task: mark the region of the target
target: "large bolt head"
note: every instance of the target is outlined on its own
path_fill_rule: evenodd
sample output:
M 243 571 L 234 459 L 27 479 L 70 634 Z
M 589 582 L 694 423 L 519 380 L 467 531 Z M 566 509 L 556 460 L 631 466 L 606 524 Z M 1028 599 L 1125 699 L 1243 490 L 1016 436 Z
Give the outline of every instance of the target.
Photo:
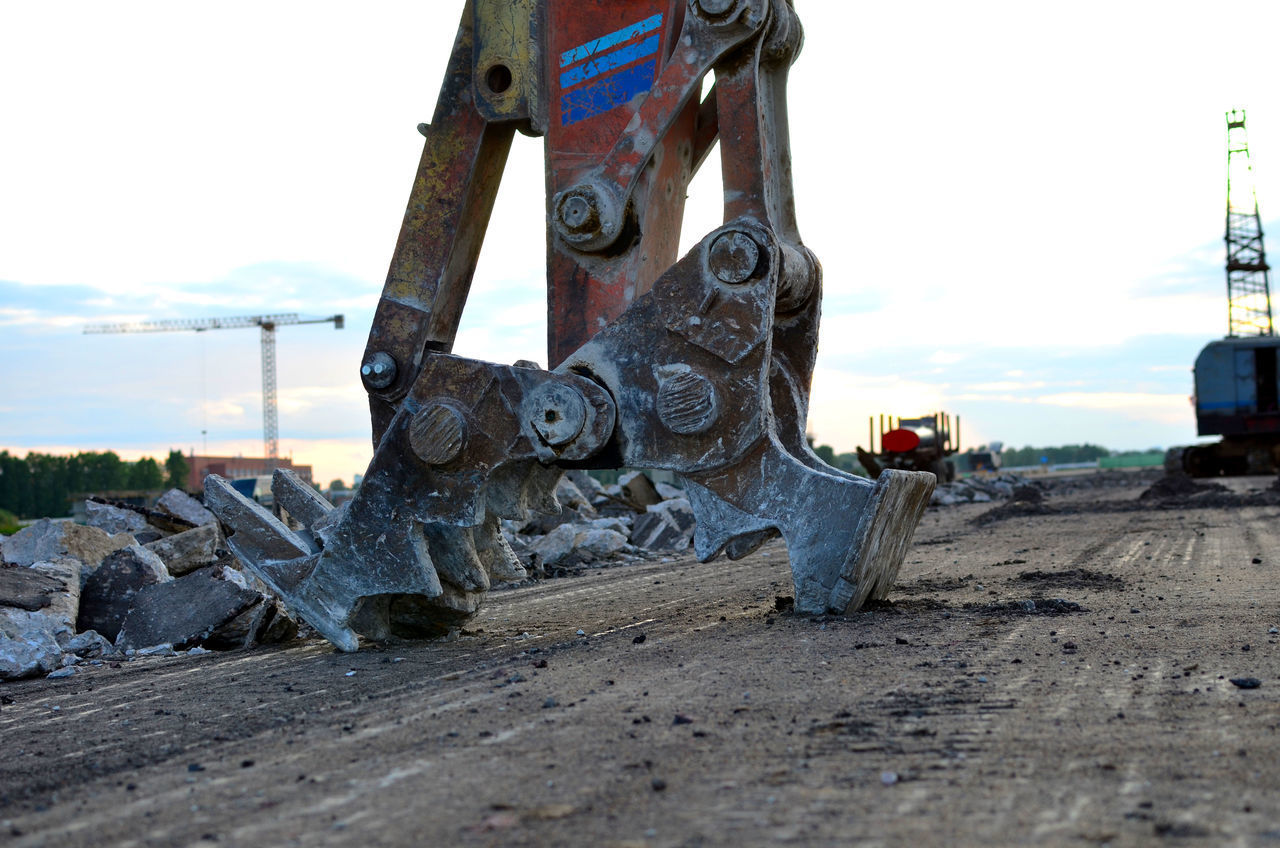
M 710 16 L 720 17 L 726 14 L 736 4 L 736 0 L 694 0 L 698 9 L 702 12 Z
M 443 403 L 434 403 L 420 409 L 410 422 L 408 435 L 411 448 L 422 461 L 430 465 L 443 465 L 455 459 L 462 451 L 466 438 L 466 422 L 459 411 Z
M 553 224 L 558 235 L 567 243 L 577 249 L 585 251 L 601 250 L 609 246 L 618 236 L 621 225 L 620 203 L 605 189 L 590 183 L 584 183 L 565 190 L 553 199 Z
M 754 240 L 741 231 L 731 231 L 720 234 L 713 242 L 708 250 L 708 265 L 710 270 L 720 281 L 730 284 L 739 284 L 745 282 L 755 273 L 759 260 L 759 249 Z
M 388 354 L 384 352 L 376 352 L 367 359 L 361 367 L 361 375 L 366 385 L 373 389 L 384 389 L 391 385 L 396 378 L 397 368 L 395 360 Z
M 569 444 L 581 433 L 586 423 L 587 413 L 586 402 L 578 391 L 561 383 L 546 383 L 530 393 L 525 403 L 525 408 L 529 423 L 543 440 L 552 447 L 559 447 Z
M 570 241 L 585 241 L 599 234 L 601 227 L 597 198 L 588 187 L 579 187 L 568 192 L 561 198 L 557 208 L 557 226 L 563 236 Z
M 657 396 L 657 408 L 659 416 L 664 425 L 673 432 L 686 435 L 702 432 L 711 427 L 718 417 L 719 409 L 718 397 L 713 384 L 707 377 L 691 372 L 679 372 L 661 383 Z

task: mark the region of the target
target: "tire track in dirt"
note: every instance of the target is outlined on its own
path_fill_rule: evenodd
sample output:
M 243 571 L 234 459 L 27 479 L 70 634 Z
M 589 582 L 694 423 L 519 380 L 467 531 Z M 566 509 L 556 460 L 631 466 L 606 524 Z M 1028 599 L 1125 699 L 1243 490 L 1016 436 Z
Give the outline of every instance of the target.
M 140 663 L 17 688 L 18 702 L 0 712 L 0 730 L 42 750 L 41 760 L 70 756 L 77 743 L 67 730 L 100 734 L 91 747 L 137 755 L 110 775 L 71 770 L 67 785 L 33 794 L 48 810 L 10 803 L 3 814 L 28 832 L 15 845 L 194 843 L 207 831 L 227 844 L 374 844 L 423 838 L 455 844 L 600 844 L 608 839 L 656 846 L 794 841 L 816 844 L 1007 844 L 1015 842 L 1147 844 L 1161 834 L 1199 834 L 1244 843 L 1280 819 L 1280 804 L 1264 793 L 1277 779 L 1274 691 L 1243 694 L 1216 677 L 1227 660 L 1255 662 L 1250 670 L 1271 681 L 1279 669 L 1264 636 L 1245 654 L 1238 642 L 1280 612 L 1273 566 L 1238 559 L 1250 530 L 1259 548 L 1276 544 L 1274 510 L 1251 510 L 1240 518 L 1202 509 L 1180 524 L 1170 512 L 1046 516 L 971 532 L 944 515 L 929 528 L 943 543 L 914 548 L 894 601 L 851 616 L 812 618 L 775 613 L 774 597 L 791 593 L 784 554 L 709 563 L 649 563 L 492 594 L 470 638 L 339 654 L 315 643 L 283 650 Z M 1042 592 L 1082 603 L 1089 612 L 1060 615 L 1026 614 L 1009 605 L 1042 593 L 1020 571 L 1115 573 L 1124 585 L 1094 580 Z M 119 727 L 131 703 L 139 703 L 137 728 Z M 25 777 L 0 763 L 0 783 Z

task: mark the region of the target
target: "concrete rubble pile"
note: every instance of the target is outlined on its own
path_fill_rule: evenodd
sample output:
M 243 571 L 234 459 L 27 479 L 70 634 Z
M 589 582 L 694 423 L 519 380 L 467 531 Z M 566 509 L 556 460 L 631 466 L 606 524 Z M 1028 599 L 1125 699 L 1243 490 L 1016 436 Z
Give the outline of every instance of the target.
M 625 473 L 616 484 L 605 486 L 583 471 L 568 471 L 561 479 L 555 492 L 563 508 L 558 515 L 542 516 L 528 522 L 504 521 L 504 534 L 524 566 L 532 575 L 545 576 L 579 568 L 647 560 L 666 552 L 686 551 L 691 546 L 695 523 L 691 506 L 682 489 L 662 483 L 655 484 L 642 472 Z
M 530 573 L 558 572 L 568 567 L 645 559 L 666 552 L 690 550 L 696 521 L 683 489 L 663 483 L 653 483 L 642 471 L 623 475 L 616 484 L 606 487 L 582 471 L 569 471 L 561 480 L 556 493 L 564 508 L 559 515 L 541 517 L 526 524 L 504 522 L 506 536 Z M 1010 472 L 991 476 L 965 478 L 936 486 L 930 504 L 935 507 L 1010 500 L 1019 487 L 1038 485 L 1028 479 Z
M 43 674 L 53 677 L 71 676 L 80 663 L 100 664 L 140 655 L 171 654 L 181 650 L 227 649 L 293 638 L 298 628 L 271 597 L 255 588 L 227 552 L 216 519 L 198 501 L 178 490 L 171 490 L 150 510 L 92 500 L 86 503 L 87 525 L 42 519 L 7 538 L 0 538 L 0 681 Z
M 977 476 L 958 479 L 950 483 L 939 483 L 932 494 L 931 506 L 948 506 L 965 503 L 980 503 L 1012 499 L 1018 486 L 1035 485 L 1028 479 L 1012 473 L 1003 473 L 997 475 L 978 477 Z
M 6 539 L 0 536 L 0 680 L 38 675 L 71 676 L 78 664 L 112 662 L 142 655 L 230 649 L 296 638 L 299 627 L 276 598 L 229 553 L 218 521 L 198 500 L 172 489 L 151 509 L 91 500 L 85 504 L 87 525 L 42 519 Z M 504 521 L 502 531 L 528 573 L 535 578 L 568 574 L 586 569 L 659 559 L 691 550 L 695 526 L 693 511 L 683 490 L 634 470 L 607 487 L 583 471 L 566 471 L 556 491 L 562 512 L 525 522 Z M 1028 481 L 1011 473 L 938 485 L 932 498 L 933 506 L 1009 499 Z

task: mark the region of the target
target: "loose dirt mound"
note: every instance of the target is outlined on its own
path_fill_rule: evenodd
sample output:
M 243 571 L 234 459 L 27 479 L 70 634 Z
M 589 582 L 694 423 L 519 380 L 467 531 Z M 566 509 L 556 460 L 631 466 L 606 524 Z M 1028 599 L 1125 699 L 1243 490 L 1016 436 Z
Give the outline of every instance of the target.
M 1117 590 L 1124 589 L 1124 581 L 1115 575 L 1078 568 L 1061 571 L 1051 571 L 1033 570 L 1019 573 L 1016 579 L 1022 582 L 1030 582 L 1042 588 L 1069 589 Z
M 982 526 L 1012 518 L 1056 514 L 1058 511 L 1039 500 L 1015 500 L 1002 504 L 975 517 L 971 522 L 977 526 Z
M 1217 483 L 1203 484 L 1197 483 L 1188 476 L 1181 474 L 1174 474 L 1165 476 L 1157 480 L 1139 496 L 1139 500 L 1146 500 L 1180 498 L 1187 498 L 1212 492 L 1217 493 L 1226 493 L 1230 491 L 1226 487 Z
M 992 617 L 1025 616 L 1052 616 L 1067 615 L 1089 611 L 1078 603 L 1059 598 L 1035 598 L 1037 599 L 1015 600 L 982 604 L 966 604 L 961 608 L 966 612 Z
M 968 586 L 972 579 L 972 575 L 960 578 L 923 578 L 907 583 L 901 584 L 895 587 L 895 594 L 915 595 L 924 594 L 934 594 L 959 590 Z

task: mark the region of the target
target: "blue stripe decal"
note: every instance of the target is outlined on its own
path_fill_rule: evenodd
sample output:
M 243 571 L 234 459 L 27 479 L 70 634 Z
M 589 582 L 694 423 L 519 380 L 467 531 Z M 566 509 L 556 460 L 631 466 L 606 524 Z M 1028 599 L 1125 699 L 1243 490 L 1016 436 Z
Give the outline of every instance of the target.
M 1251 403 L 1244 403 L 1233 401 L 1225 401 L 1223 402 L 1199 402 L 1197 405 L 1200 410 L 1208 410 L 1233 409 L 1240 407 L 1251 406 Z
M 649 91 L 652 86 L 656 70 L 656 58 L 599 78 L 597 81 L 562 95 L 560 100 L 561 124 L 567 126 L 589 118 L 627 102 L 637 94 Z
M 561 89 L 567 89 L 577 84 L 606 72 L 630 63 L 636 60 L 656 53 L 659 48 L 660 34 L 654 34 L 645 40 L 600 56 L 583 64 L 562 72 L 560 80 Z
M 588 57 L 607 50 L 636 36 L 647 33 L 659 28 L 662 23 L 663 15 L 659 13 L 637 23 L 625 27 L 614 32 L 585 43 L 561 54 L 560 61 L 561 68 L 574 64 Z

